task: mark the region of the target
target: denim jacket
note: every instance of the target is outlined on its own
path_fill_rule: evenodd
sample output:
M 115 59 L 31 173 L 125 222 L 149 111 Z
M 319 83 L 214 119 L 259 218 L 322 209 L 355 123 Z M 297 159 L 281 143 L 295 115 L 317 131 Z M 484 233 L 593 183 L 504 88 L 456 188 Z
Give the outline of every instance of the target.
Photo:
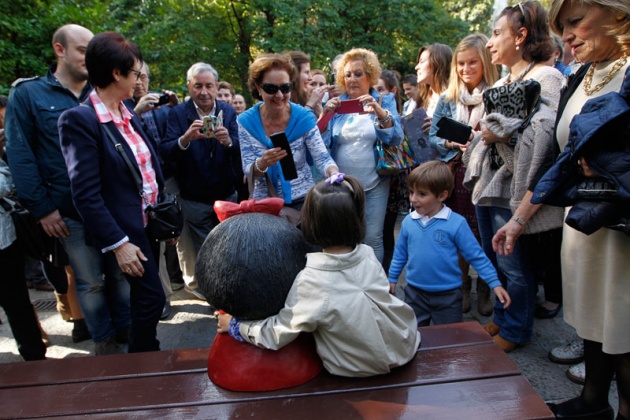
M 456 102 L 450 101 L 446 101 L 445 95 L 440 96 L 440 97 L 433 115 L 433 119 L 429 133 L 429 143 L 431 147 L 438 151 L 439 155 L 439 160 L 446 162 L 448 162 L 456 156 L 459 150 L 454 149 L 448 149 L 444 146 L 445 142 L 445 139 L 438 137 L 437 134 L 438 129 L 437 124 L 443 116 L 444 117 L 454 118 L 457 114 L 457 106 Z
M 77 106 L 87 98 L 92 88 L 88 82 L 78 98 L 58 81 L 54 75 L 56 64 L 49 68 L 46 76 L 29 79 L 21 79 L 15 82 L 10 93 L 5 118 L 5 132 L 7 143 L 6 149 L 10 168 L 20 201 L 38 220 L 58 209 L 63 216 L 81 220 L 72 201 L 69 178 L 61 150 L 57 125 L 57 121 L 63 112 Z

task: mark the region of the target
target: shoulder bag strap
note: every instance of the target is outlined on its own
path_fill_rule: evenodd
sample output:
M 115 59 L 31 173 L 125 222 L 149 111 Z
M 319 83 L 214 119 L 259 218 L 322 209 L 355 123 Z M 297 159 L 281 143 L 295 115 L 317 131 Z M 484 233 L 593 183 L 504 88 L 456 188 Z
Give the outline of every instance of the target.
M 249 198 L 253 198 L 254 192 L 254 166 L 253 164 L 247 176 L 248 184 Z M 270 179 L 268 174 L 264 172 L 264 175 L 267 185 L 269 197 L 278 197 L 274 186 Z
M 136 183 L 137 188 L 140 196 L 144 198 L 144 193 L 142 180 L 136 169 L 129 159 L 125 152 L 121 143 L 115 139 L 112 133 L 107 124 L 102 124 L 102 126 L 105 130 L 109 138 L 117 151 L 121 156 L 125 162 L 131 173 Z M 96 114 L 96 112 L 93 108 L 86 104 L 82 102 L 81 106 L 93 109 Z

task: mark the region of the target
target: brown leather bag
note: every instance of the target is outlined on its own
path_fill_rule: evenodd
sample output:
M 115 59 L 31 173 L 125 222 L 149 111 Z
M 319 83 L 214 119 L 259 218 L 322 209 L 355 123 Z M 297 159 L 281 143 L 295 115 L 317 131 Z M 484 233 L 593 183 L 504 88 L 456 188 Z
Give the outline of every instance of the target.
M 301 223 L 301 213 L 300 211 L 285 205 L 280 212 L 280 216 L 286 220 L 294 226 L 299 227 Z M 249 197 L 250 199 L 253 198 L 254 188 L 254 169 L 253 166 L 247 176 L 248 183 Z M 274 186 L 269 177 L 267 173 L 264 173 L 265 178 L 270 197 L 278 197 Z

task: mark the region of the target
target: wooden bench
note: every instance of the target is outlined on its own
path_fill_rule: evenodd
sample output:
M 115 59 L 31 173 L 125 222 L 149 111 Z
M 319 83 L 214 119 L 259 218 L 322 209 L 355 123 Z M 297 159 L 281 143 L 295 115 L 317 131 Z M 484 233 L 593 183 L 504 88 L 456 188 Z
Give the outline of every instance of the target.
M 412 363 L 386 374 L 370 378 L 354 379 L 338 377 L 325 373 L 300 386 L 272 392 L 234 392 L 217 387 L 208 379 L 206 369 L 208 348 L 176 350 L 148 353 L 0 364 L 0 403 L 3 408 L 0 417 L 7 418 L 68 417 L 89 415 L 102 417 L 163 418 L 233 418 L 241 416 L 281 419 L 336 418 L 407 418 L 552 419 L 553 415 L 518 369 L 475 321 L 457 324 L 421 328 L 422 344 Z

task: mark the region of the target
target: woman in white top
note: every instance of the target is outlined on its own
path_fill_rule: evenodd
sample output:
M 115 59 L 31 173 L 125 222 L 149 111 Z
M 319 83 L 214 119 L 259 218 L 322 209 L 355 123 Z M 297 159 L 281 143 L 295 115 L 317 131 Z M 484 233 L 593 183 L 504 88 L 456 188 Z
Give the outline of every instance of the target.
M 612 378 L 616 374 L 619 403 L 617 419 L 630 419 L 630 335 L 627 328 L 630 323 L 630 238 L 622 232 L 603 227 L 588 236 L 565 224 L 563 231 L 562 248 L 563 294 L 565 320 L 576 329 L 579 336 L 584 339 L 585 383 L 580 396 L 562 403 L 549 405 L 557 418 L 584 418 L 613 419 L 615 413 L 607 401 Z M 561 99 L 555 133 L 561 151 L 580 139 L 569 139 L 570 125 L 588 104 L 600 96 L 620 91 L 630 64 L 628 57 L 630 50 L 630 5 L 627 0 L 554 0 L 550 8 L 550 20 L 553 30 L 562 36 L 562 40 L 569 45 L 576 60 L 586 63 L 569 84 Z M 575 157 L 585 176 L 594 175 L 588 164 L 597 145 L 606 146 L 612 140 L 607 136 L 593 136 L 591 154 Z

